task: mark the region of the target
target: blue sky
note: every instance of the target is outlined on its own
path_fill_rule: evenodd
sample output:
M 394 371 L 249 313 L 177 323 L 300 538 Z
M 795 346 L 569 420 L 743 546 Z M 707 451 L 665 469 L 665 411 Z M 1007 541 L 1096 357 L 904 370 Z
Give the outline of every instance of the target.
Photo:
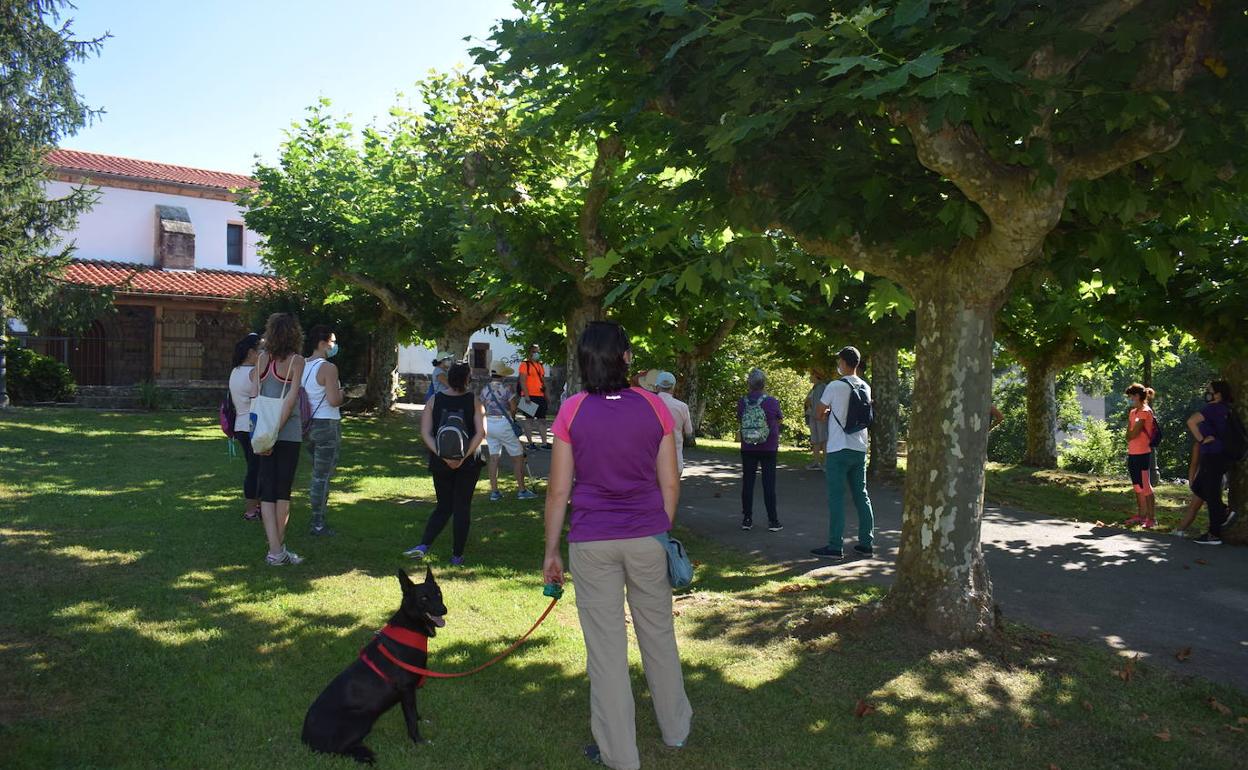
M 465 36 L 483 39 L 496 19 L 513 13 L 509 0 L 85 0 L 76 0 L 74 29 L 79 38 L 111 32 L 101 55 L 76 66 L 76 83 L 87 104 L 107 110 L 96 122 L 61 143 L 63 147 L 239 173 L 251 173 L 255 155 L 273 161 L 285 130 L 322 96 L 332 99 L 335 115 L 349 114 L 358 126 L 386 113 L 400 91 L 413 92 L 412 85 L 430 70 L 470 64 Z

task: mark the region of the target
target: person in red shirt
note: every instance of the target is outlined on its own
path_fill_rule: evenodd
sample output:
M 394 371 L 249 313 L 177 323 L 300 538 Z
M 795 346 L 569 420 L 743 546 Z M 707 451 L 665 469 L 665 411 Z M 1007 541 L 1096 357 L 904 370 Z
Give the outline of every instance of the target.
M 1129 386 L 1125 392 L 1131 407 L 1128 416 L 1126 437 L 1128 446 L 1127 466 L 1136 497 L 1138 513 L 1125 521 L 1126 526 L 1140 524 L 1145 528 L 1152 528 L 1155 524 L 1155 495 L 1151 484 L 1152 438 L 1156 430 L 1155 417 L 1150 405 L 1155 393 L 1153 389 L 1137 383 Z

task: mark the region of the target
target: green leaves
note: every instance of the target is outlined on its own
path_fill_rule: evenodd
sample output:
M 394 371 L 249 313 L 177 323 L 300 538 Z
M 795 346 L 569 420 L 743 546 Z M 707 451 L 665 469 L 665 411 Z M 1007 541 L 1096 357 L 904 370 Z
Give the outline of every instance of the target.
M 930 0 L 899 0 L 893 14 L 893 28 L 896 29 L 912 25 L 928 15 Z
M 590 260 L 590 273 L 593 278 L 605 278 L 612 268 L 624 258 L 615 249 L 610 249 L 601 257 Z
M 824 80 L 845 74 L 860 66 L 865 72 L 874 72 L 886 69 L 889 65 L 874 55 L 857 55 L 855 56 L 832 56 L 817 60 L 816 63 L 829 64 L 830 66 L 823 70 L 820 79 Z

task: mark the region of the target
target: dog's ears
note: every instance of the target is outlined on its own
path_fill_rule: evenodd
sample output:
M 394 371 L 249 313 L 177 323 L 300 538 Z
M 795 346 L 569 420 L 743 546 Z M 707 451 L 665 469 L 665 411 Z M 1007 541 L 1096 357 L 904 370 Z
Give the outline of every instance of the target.
M 426 583 L 436 583 L 430 566 L 427 565 L 425 580 Z
M 400 567 L 397 571 L 397 576 L 401 586 L 404 591 L 408 590 L 410 588 L 415 588 L 415 585 L 406 572 Z

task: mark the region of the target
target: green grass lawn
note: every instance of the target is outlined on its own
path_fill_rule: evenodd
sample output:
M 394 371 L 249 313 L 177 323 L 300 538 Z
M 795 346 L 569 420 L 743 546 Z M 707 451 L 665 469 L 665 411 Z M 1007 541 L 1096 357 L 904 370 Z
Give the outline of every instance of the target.
M 294 506 L 289 545 L 308 559 L 299 567 L 267 568 L 261 526 L 241 519 L 241 461 L 228 458 L 213 415 L 21 410 L 0 415 L 0 582 L 5 588 L 0 621 L 0 768 L 342 768 L 344 761 L 310 755 L 298 741 L 306 706 L 392 612 L 399 598 L 394 570 L 411 565 L 400 553 L 417 540 L 433 494 L 409 421 L 348 418 L 342 464 L 331 495 L 331 521 L 341 535 L 315 542 L 306 535 L 307 505 L 301 491 Z M 976 647 L 942 648 L 888 621 L 866 626 L 836 614 L 880 595 L 863 584 L 812 581 L 685 536 L 701 562 L 695 589 L 677 597 L 677 625 L 695 722 L 688 748 L 676 753 L 662 749 L 634 651 L 641 759 L 647 768 L 1019 768 L 1228 767 L 1241 764 L 1248 741 L 1235 720 L 1248 715 L 1248 698 L 1226 688 L 1141 665 L 1129 682 L 1113 675 L 1125 662 L 1100 649 L 1012 626 L 1000 639 Z M 547 622 L 517 654 L 474 678 L 429 683 L 419 697 L 432 746 L 410 746 L 398 710 L 383 716 L 369 741 L 383 768 L 582 768 L 579 748 L 588 741 L 588 691 L 573 588 Z M 449 568 L 446 532 L 432 559 L 450 609 L 447 626 L 429 645 L 434 668 L 460 670 L 484 661 L 521 633 L 542 610 L 540 501 L 489 503 L 479 487 L 468 567 Z M 1211 696 L 1231 710 L 1227 717 L 1210 707 Z M 875 711 L 856 716 L 860 699 Z M 297 488 L 307 484 L 304 461 Z

